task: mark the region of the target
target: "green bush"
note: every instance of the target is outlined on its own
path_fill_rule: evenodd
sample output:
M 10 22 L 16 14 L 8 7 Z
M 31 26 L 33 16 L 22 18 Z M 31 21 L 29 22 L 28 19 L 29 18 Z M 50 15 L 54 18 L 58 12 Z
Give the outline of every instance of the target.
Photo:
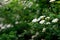
M 12 0 L 11 2 L 7 4 L 2 6 L 1 8 L 0 6 L 0 40 L 60 40 L 60 1 L 59 0 L 50 2 L 50 0 Z

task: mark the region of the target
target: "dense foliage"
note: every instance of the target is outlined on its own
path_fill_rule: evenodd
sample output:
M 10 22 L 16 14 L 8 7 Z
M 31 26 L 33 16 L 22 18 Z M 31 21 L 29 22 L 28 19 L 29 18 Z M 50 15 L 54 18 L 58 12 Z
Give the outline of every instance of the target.
M 12 0 L 11 2 L 5 5 L 2 5 L 0 8 L 0 40 L 60 40 L 60 1 L 59 0 L 55 1 L 57 0 L 54 1 L 46 0 Z

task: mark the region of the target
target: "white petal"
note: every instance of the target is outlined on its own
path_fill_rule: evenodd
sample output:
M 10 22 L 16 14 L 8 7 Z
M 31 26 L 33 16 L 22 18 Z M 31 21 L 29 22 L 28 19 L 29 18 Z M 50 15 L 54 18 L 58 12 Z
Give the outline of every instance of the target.
M 5 29 L 5 27 L 1 27 L 1 29 Z
M 36 18 L 31 21 L 33 22 L 37 22 L 37 19 Z
M 43 24 L 45 23 L 45 20 L 42 20 L 38 23 Z
M 50 22 L 46 22 L 46 24 L 52 24 Z
M 48 2 L 54 2 L 56 0 L 51 0 Z
M 46 17 L 45 20 L 50 19 L 50 17 Z
M 18 24 L 20 22 L 16 21 L 15 24 Z
M 60 19 L 56 18 L 51 21 L 54 23 L 58 22 L 58 20 Z

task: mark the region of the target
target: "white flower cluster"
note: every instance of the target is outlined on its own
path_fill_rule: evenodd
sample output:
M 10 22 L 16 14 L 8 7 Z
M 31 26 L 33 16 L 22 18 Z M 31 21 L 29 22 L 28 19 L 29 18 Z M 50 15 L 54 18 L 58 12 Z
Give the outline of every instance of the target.
M 2 22 L 0 25 L 0 31 L 7 28 L 13 27 L 13 25 L 9 24 L 2 25 L 4 24 Z
M 24 1 L 19 1 L 18 4 L 20 4 L 25 5 L 27 1 L 26 0 Z
M 39 21 L 40 24 L 45 24 L 45 19 L 50 19 L 50 17 L 47 17 L 45 15 L 44 16 L 41 16 L 37 19 L 36 18 L 32 20 L 32 22 L 38 22 Z M 50 24 L 50 22 L 46 22 L 46 24 Z M 46 17 L 46 18 L 45 17 Z
M 30 8 L 33 4 L 33 2 L 27 2 L 26 6 Z
M 26 9 L 27 7 L 30 8 L 33 4 L 33 2 L 32 1 L 28 1 L 24 0 L 25 1 L 19 1 L 18 4 L 20 4 L 25 7 L 22 9 Z
M 60 19 L 56 18 L 51 21 L 54 23 L 55 23 L 59 21 L 59 20 Z
M 1 7 L 12 2 L 12 0 L 0 0 L 0 7 Z
M 19 24 L 18 20 L 17 22 L 16 20 L 15 24 Z
M 43 24 L 45 23 L 45 20 L 42 20 L 38 23 Z
M 50 21 L 46 21 L 46 20 L 50 20 L 50 17 L 42 16 L 38 17 L 40 18 L 36 18 L 31 21 L 34 22 L 39 22 L 41 24 L 47 24 L 47 25 L 52 23 L 56 23 L 60 20 L 57 18 L 53 19 L 50 23 Z
M 48 2 L 54 2 L 56 0 L 51 0 Z
M 45 14 L 44 16 L 40 16 L 38 19 L 39 22 L 40 20 L 45 18 Z
M 31 21 L 33 22 L 38 22 L 38 20 L 36 18 Z
M 7 4 L 13 1 L 11 0 L 4 0 L 0 1 L 2 4 L 3 5 Z

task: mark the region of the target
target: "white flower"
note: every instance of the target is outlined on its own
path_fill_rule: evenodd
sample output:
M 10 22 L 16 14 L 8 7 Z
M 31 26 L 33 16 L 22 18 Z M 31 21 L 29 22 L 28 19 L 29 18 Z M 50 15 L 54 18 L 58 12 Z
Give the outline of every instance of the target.
M 9 3 L 13 1 L 11 0 L 5 0 L 1 3 L 4 5 Z
M 60 19 L 56 18 L 51 21 L 54 23 L 58 22 L 58 20 Z
M 54 2 L 56 0 L 51 0 L 48 2 Z
M 26 1 L 21 1 L 19 2 L 23 5 L 25 5 Z
M 46 30 L 46 28 L 44 28 L 43 27 L 42 32 L 45 32 Z
M 37 22 L 37 19 L 36 18 L 31 21 L 33 22 Z
M 50 22 L 46 22 L 46 24 L 52 24 Z
M 23 1 L 25 3 L 28 1 L 25 1 L 27 0 Z
M 15 24 L 18 24 L 20 22 L 16 21 Z
M 38 19 L 38 21 L 42 19 L 44 19 L 45 16 L 40 16 Z
M 43 24 L 45 23 L 45 20 L 42 20 L 38 23 Z
M 5 27 L 1 27 L 1 29 L 5 29 Z
M 37 21 L 40 21 L 42 19 L 38 18 Z
M 29 2 L 26 6 L 30 8 L 33 4 L 33 2 Z
M 35 34 L 34 36 L 33 34 L 32 39 L 35 38 Z
M 40 16 L 40 19 L 44 18 L 46 16 Z
M 8 23 L 7 28 L 11 27 L 11 24 L 9 24 Z
M 21 37 L 23 35 L 18 35 L 18 37 Z
M 0 5 L 1 8 L 3 6 L 1 5 Z
M 45 20 L 50 19 L 50 17 L 46 17 Z

